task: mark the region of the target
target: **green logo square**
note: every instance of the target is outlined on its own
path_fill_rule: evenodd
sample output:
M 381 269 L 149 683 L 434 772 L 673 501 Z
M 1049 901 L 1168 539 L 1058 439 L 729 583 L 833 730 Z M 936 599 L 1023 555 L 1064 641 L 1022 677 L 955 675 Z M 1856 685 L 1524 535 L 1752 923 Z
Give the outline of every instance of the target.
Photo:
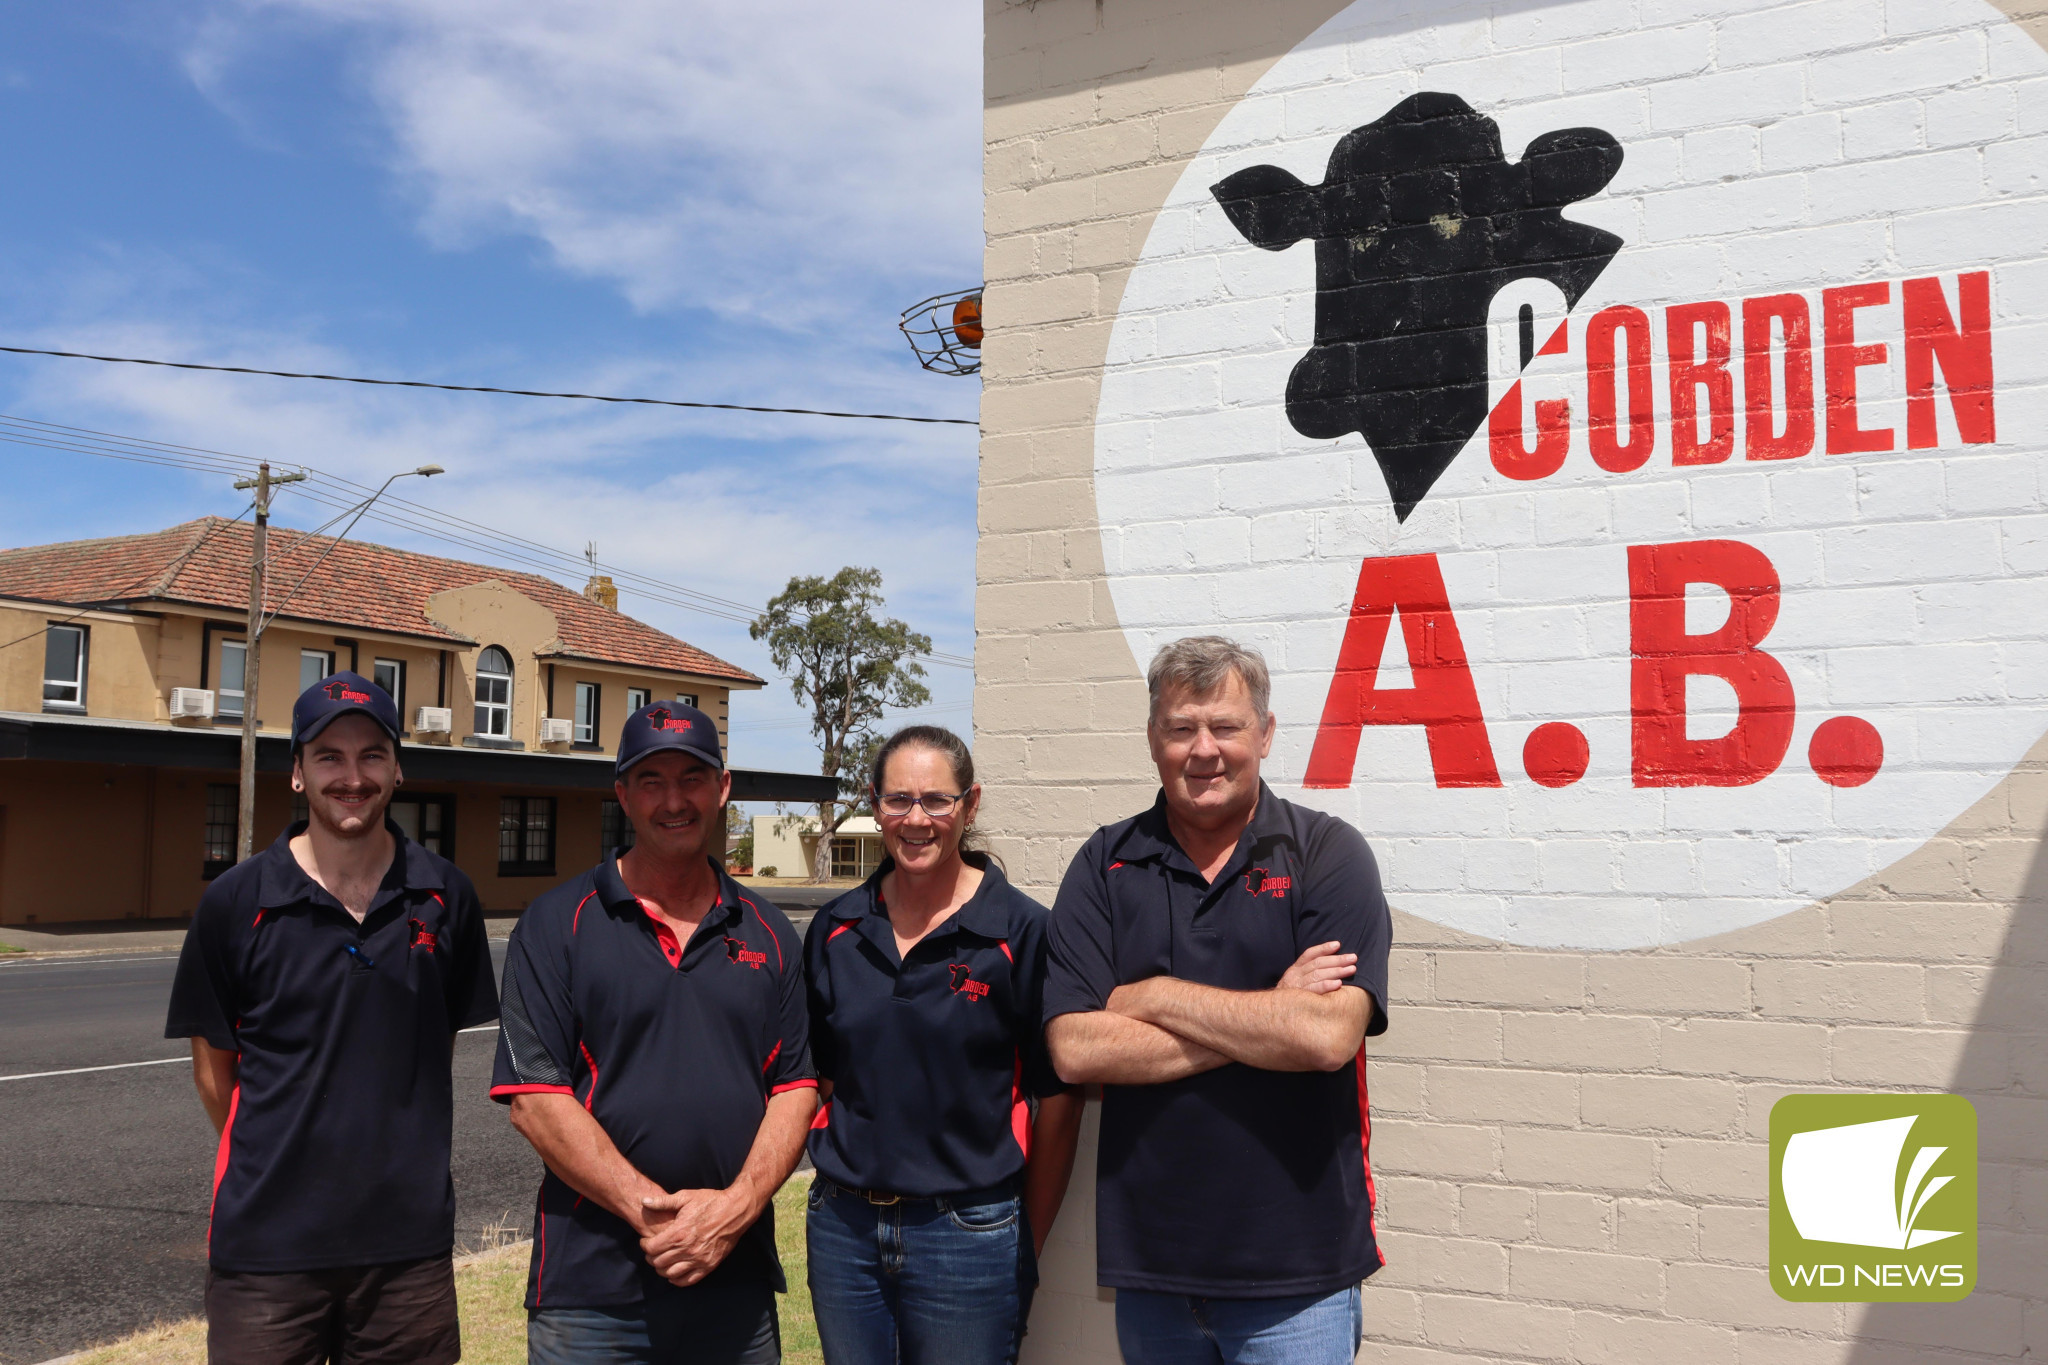
M 1954 1301 L 1969 1296 L 1978 1275 L 1977 1118 L 1972 1104 L 1961 1096 L 1930 1094 L 1794 1094 L 1778 1099 L 1770 1114 L 1770 1276 L 1773 1289 L 1786 1300 L 1850 1302 Z

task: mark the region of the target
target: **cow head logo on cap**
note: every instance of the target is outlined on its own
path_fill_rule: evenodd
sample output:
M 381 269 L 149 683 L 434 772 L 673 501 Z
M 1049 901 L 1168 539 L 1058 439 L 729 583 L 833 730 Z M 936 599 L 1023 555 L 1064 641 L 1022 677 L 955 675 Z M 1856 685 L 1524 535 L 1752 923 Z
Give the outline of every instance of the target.
M 330 701 L 367 705 L 372 702 L 371 694 L 352 687 L 344 677 L 336 676 L 324 684 L 320 685 L 320 689 Z
M 396 705 L 383 688 L 356 673 L 343 670 L 306 687 L 293 706 L 292 738 L 295 749 L 315 738 L 337 719 L 350 715 L 363 715 L 370 718 L 396 742 L 401 728 Z
M 653 753 L 665 750 L 677 751 L 693 756 L 715 769 L 724 769 L 724 761 L 716 725 L 705 712 L 681 702 L 649 704 L 628 716 L 621 731 L 615 772 L 620 775 Z

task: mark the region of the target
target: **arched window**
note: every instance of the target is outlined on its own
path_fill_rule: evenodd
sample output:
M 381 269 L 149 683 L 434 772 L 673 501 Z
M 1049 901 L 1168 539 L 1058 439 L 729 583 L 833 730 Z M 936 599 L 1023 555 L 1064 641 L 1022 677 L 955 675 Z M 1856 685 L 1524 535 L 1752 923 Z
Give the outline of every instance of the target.
M 512 663 L 506 651 L 495 645 L 484 649 L 478 657 L 474 731 L 479 736 L 509 738 L 512 691 Z

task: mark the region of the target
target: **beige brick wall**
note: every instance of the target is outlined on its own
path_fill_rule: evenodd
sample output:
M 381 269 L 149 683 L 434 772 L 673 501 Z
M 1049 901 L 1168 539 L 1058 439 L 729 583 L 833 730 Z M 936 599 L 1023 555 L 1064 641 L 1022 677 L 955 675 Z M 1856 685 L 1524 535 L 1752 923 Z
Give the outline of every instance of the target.
M 1396 911 L 1392 1028 L 1372 1049 L 1373 1143 L 1388 1267 L 1367 1285 L 1365 1360 L 1437 1365 L 1478 1361 L 1766 1365 L 2014 1360 L 2048 1352 L 2048 744 L 1923 847 L 1823 903 L 1735 933 L 1659 949 L 1598 953 L 1513 948 Z M 986 258 L 984 406 L 978 553 L 976 747 L 989 795 L 986 822 L 1015 879 L 1046 897 L 1092 828 L 1146 805 L 1154 785 L 1142 742 L 1143 686 L 1107 582 L 1094 486 L 1096 405 L 1109 334 L 1132 267 L 1178 175 L 1253 81 L 1342 7 L 1333 0 L 991 0 L 986 6 Z M 1982 1269 L 1976 1294 L 1961 1304 L 1862 1307 L 1781 1302 L 1764 1277 L 1768 1109 L 1780 1094 L 1829 1089 L 1931 1089 L 1968 1094 L 1980 1113 Z M 1026 1361 L 1116 1361 L 1110 1294 L 1093 1286 L 1093 1107 L 1075 1187 L 1049 1250 Z M 1523 5 L 1510 12 L 1569 27 L 1574 6 Z M 1428 6 L 1412 6 L 1418 53 L 1429 40 Z

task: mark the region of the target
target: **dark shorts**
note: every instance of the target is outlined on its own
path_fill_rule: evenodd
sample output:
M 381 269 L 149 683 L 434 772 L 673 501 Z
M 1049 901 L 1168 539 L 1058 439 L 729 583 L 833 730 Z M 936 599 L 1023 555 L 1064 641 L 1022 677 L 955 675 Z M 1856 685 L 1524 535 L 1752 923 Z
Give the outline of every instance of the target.
M 394 1365 L 452 1365 L 462 1356 L 451 1256 L 443 1256 L 377 1266 L 281 1273 L 208 1272 L 205 1294 L 209 1365 Z

